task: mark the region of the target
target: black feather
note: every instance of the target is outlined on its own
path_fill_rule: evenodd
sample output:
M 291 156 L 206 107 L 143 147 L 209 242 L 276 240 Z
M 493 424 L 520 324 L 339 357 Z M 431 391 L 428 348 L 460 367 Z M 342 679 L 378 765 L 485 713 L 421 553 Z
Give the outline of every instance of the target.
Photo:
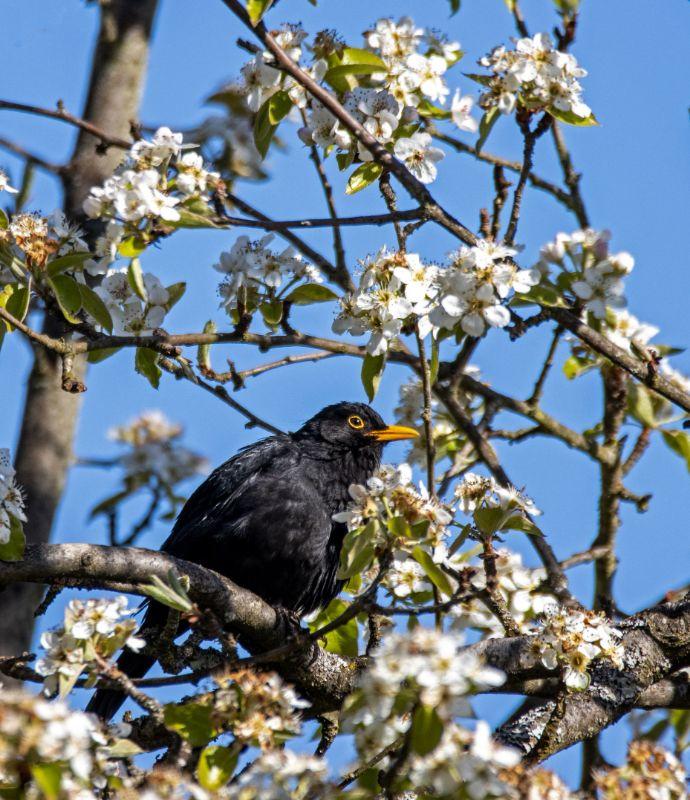
M 294 434 L 272 436 L 249 446 L 216 469 L 189 497 L 161 550 L 212 569 L 251 590 L 271 604 L 303 615 L 325 606 L 341 591 L 342 583 L 336 576 L 346 525 L 332 521 L 333 513 L 344 510 L 349 500 L 348 487 L 353 483 L 364 483 L 379 465 L 383 445 L 367 433 L 385 427 L 382 418 L 368 406 L 356 403 L 341 403 L 326 407 Z M 109 719 L 125 699 L 116 691 L 98 690 L 86 709 Z M 131 677 L 141 677 L 155 663 L 153 657 L 124 652 L 117 665 Z M 152 602 L 142 625 L 142 635 L 161 626 L 167 610 Z M 354 430 L 347 422 L 355 414 L 365 422 L 362 430 Z

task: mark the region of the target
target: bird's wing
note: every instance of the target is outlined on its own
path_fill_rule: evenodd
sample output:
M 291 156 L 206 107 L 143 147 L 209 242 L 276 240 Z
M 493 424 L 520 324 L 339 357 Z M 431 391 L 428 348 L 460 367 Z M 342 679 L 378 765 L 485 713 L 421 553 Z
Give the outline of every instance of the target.
M 274 604 L 301 611 L 310 610 L 333 597 L 340 542 L 333 542 L 333 525 L 327 505 L 305 472 L 299 450 L 289 438 L 268 439 L 241 453 L 214 472 L 189 499 L 163 549 L 171 554 L 196 562 L 220 572 Z

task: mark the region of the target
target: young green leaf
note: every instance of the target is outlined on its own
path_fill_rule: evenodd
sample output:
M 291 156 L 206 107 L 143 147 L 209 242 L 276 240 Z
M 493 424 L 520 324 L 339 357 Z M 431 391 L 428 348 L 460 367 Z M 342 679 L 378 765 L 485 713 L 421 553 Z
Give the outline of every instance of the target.
M 367 354 L 363 360 L 361 372 L 361 381 L 370 403 L 373 400 L 377 393 L 383 373 L 385 369 L 385 355 L 374 356 Z
M 599 124 L 593 113 L 587 117 L 583 118 L 571 111 L 564 111 L 551 106 L 546 109 L 549 114 L 556 119 L 567 124 L 580 127 L 595 126 Z
M 293 106 L 289 94 L 282 90 L 277 92 L 265 101 L 256 114 L 254 125 L 254 138 L 255 144 L 261 156 L 265 157 L 276 129 L 281 120 L 289 113 Z
M 290 302 L 296 305 L 305 305 L 315 303 L 327 302 L 337 300 L 338 296 L 328 287 L 318 284 L 308 283 L 295 287 L 285 299 Z
M 75 267 L 82 266 L 84 262 L 93 258 L 92 254 L 87 252 L 80 252 L 78 253 L 72 253 L 58 258 L 48 263 L 46 270 L 48 276 L 53 277 Z
M 246 6 L 248 15 L 253 26 L 256 26 L 263 16 L 273 3 L 273 0 L 247 0 Z
M 273 327 L 279 324 L 283 316 L 283 301 L 276 299 L 264 302 L 260 305 L 259 309 L 267 326 Z
M 132 290 L 142 301 L 146 302 L 148 301 L 148 297 L 143 278 L 143 273 L 139 259 L 135 257 L 131 259 L 128 267 L 127 274 L 128 282 Z
M 82 308 L 100 325 L 111 334 L 113 327 L 113 323 L 111 315 L 101 297 L 92 289 L 85 284 L 78 284 L 81 297 Z
M 162 372 L 161 368 L 157 365 L 160 357 L 157 352 L 148 348 L 137 347 L 135 357 L 135 371 L 146 378 L 154 389 L 158 389 Z
M 193 747 L 203 747 L 217 734 L 211 719 L 211 707 L 192 702 L 183 704 L 167 704 L 164 709 L 164 723 L 166 727 L 182 736 Z
M 415 710 L 413 715 L 410 736 L 411 749 L 416 753 L 423 756 L 433 751 L 440 742 L 443 731 L 443 724 L 435 708 L 421 704 Z
M 6 310 L 16 319 L 20 322 L 24 320 L 28 312 L 30 301 L 31 291 L 30 284 L 27 286 L 21 285 L 17 285 L 13 292 L 7 299 L 5 306 Z M 10 326 L 9 323 L 5 323 L 9 330 Z
M 177 282 L 165 288 L 168 293 L 168 300 L 165 306 L 167 311 L 170 311 L 184 295 L 186 290 L 187 285 L 186 282 Z
M 99 363 L 109 358 L 121 350 L 123 348 L 103 348 L 89 351 L 87 357 L 87 361 L 92 364 Z
M 31 773 L 45 800 L 58 800 L 61 795 L 61 791 L 62 775 L 65 770 L 65 766 L 58 763 L 42 763 L 30 765 Z
M 0 544 L 0 561 L 9 561 L 7 562 L 21 561 L 23 557 L 26 543 L 25 536 L 21 522 L 13 516 L 10 516 L 10 535 L 8 540 L 5 544 Z
M 323 637 L 324 646 L 327 651 L 336 653 L 343 656 L 356 657 L 358 653 L 358 626 L 357 621 L 354 617 Z M 348 603 L 342 599 L 336 598 L 308 625 L 312 633 L 328 624 L 339 617 L 348 607 Z
M 78 284 L 74 279 L 66 275 L 57 275 L 47 280 L 52 289 L 59 306 L 66 319 L 73 324 L 77 324 L 81 321 L 75 316 L 81 308 L 82 302 Z
M 209 745 L 200 753 L 197 769 L 197 775 L 200 785 L 208 791 L 215 792 L 221 789 L 230 779 L 236 767 L 238 759 L 238 753 L 230 748 L 218 745 Z
M 388 68 L 381 58 L 370 51 L 358 48 L 345 48 L 341 54 L 333 53 L 329 59 L 329 68 L 323 79 L 337 92 L 342 93 L 357 87 L 356 75 L 369 75 L 377 73 L 388 73 Z
M 685 460 L 689 472 L 690 470 L 690 434 L 683 431 L 673 430 L 668 431 L 664 430 L 662 434 L 664 441 L 670 449 L 679 455 Z
M 381 174 L 383 170 L 382 165 L 372 162 L 360 165 L 350 176 L 346 188 L 346 194 L 350 195 L 360 191 L 377 179 Z
M 412 558 L 420 564 L 430 581 L 445 595 L 450 596 L 453 594 L 453 588 L 448 577 L 438 565 L 433 560 L 431 556 L 427 551 L 420 547 L 415 547 L 412 553 Z
M 498 108 L 494 106 L 485 112 L 480 120 L 479 129 L 479 135 L 475 147 L 476 152 L 480 153 L 493 127 L 500 116 L 500 112 Z

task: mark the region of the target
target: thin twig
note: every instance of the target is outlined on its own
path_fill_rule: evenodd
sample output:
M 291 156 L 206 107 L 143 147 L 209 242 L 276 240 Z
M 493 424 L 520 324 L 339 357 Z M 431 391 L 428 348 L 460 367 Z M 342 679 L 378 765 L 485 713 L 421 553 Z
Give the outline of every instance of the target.
M 74 115 L 67 111 L 59 100 L 55 110 L 27 104 L 4 100 L 0 100 L 0 109 L 13 110 L 60 120 L 72 125 L 92 135 L 100 140 L 103 146 L 111 146 L 126 150 L 130 148 L 133 143 L 119 137 L 112 135 L 89 122 Z
M 530 405 L 537 405 L 541 398 L 545 382 L 553 365 L 555 355 L 563 330 L 560 326 L 556 326 L 547 354 L 538 377 L 535 383 L 532 393 L 526 402 Z
M 19 145 L 3 137 L 0 137 L 0 148 L 12 153 L 20 157 L 42 169 L 54 175 L 61 176 L 65 171 L 65 166 L 53 163 L 48 161 Z

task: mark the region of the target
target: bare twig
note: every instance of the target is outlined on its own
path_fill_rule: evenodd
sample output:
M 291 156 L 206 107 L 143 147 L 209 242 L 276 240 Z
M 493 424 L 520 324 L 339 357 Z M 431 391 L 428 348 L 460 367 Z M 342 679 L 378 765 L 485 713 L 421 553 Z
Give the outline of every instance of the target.
M 60 120 L 68 123 L 99 139 L 104 147 L 116 147 L 127 151 L 131 146 L 132 142 L 123 139 L 112 135 L 89 122 L 70 113 L 63 106 L 62 101 L 58 101 L 56 109 L 50 109 L 32 105 L 4 100 L 0 100 L 0 109 L 13 110 Z
M 50 162 L 10 140 L 0 136 L 0 148 L 12 153 L 20 157 L 42 169 L 56 176 L 61 176 L 65 170 L 65 166 Z

